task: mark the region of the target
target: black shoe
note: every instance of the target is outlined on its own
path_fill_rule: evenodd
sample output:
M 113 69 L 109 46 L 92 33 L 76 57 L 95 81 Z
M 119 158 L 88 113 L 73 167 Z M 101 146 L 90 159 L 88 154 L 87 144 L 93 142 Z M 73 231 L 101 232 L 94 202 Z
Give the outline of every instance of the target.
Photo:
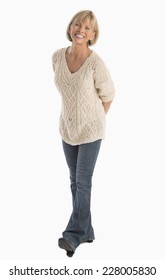
M 72 257 L 74 254 L 74 252 L 72 251 L 67 251 L 66 255 L 69 257 Z
M 66 250 L 67 251 L 67 255 L 68 257 L 72 257 L 74 253 L 74 251 L 71 243 L 65 239 L 63 238 L 59 238 L 58 243 L 59 247 L 62 249 Z
M 95 240 L 90 239 L 92 240 L 87 240 L 80 243 L 82 244 L 87 243 L 91 243 Z

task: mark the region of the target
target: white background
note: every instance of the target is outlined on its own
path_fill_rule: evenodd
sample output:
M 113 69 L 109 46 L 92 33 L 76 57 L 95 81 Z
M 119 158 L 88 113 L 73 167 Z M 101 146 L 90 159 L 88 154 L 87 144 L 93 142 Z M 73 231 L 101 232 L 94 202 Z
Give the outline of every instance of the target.
M 150 259 L 161 260 L 165 258 L 165 243 L 164 214 L 165 210 L 164 195 L 165 180 L 164 176 L 165 154 L 164 145 L 165 141 L 164 132 L 164 101 L 165 87 L 164 82 L 165 60 L 164 27 L 165 23 L 163 5 L 164 1 L 158 0 L 133 0 L 104 0 L 98 1 L 54 0 L 38 1 L 5 0 L 0 2 L 0 159 L 0 258 L 4 260 L 12 259 L 33 260 L 66 259 L 65 252 L 58 248 L 57 241 L 65 227 L 71 213 L 71 196 L 69 186 L 69 176 L 62 149 L 58 126 L 60 110 L 60 97 L 54 84 L 54 75 L 51 63 L 51 56 L 56 49 L 70 45 L 65 36 L 66 27 L 72 16 L 81 9 L 91 9 L 97 16 L 100 27 L 100 37 L 97 43 L 93 48 L 105 61 L 109 69 L 116 88 L 116 97 L 107 116 L 106 139 L 102 144 L 93 179 L 92 204 L 93 225 L 95 230 L 96 239 L 93 244 L 86 244 L 79 246 L 73 259 L 79 260 L 84 259 L 94 260 L 101 259 Z

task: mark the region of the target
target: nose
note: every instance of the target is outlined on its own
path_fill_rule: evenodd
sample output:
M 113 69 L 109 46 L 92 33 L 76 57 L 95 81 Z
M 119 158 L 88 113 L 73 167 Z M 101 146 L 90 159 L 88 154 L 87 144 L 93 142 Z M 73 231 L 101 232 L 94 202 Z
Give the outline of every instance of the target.
M 79 31 L 82 32 L 84 32 L 85 29 L 83 25 L 80 25 L 79 27 Z

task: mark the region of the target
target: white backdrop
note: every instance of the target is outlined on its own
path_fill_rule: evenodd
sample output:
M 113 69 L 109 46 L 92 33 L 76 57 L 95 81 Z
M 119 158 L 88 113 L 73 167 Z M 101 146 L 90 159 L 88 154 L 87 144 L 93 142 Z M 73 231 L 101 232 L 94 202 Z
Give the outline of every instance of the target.
M 0 1 L 0 33 L 1 38 L 0 49 L 0 181 L 0 214 L 1 218 L 0 243 L 0 258 L 5 260 L 12 259 L 66 259 L 64 251 L 58 248 L 57 241 L 65 227 L 70 215 L 71 207 L 71 196 L 69 186 L 69 176 L 62 149 L 60 136 L 58 130 L 58 122 L 60 111 L 60 97 L 54 84 L 54 74 L 52 69 L 51 60 L 52 53 L 57 49 L 69 45 L 65 35 L 66 26 L 73 14 L 82 9 L 92 9 L 98 18 L 100 29 L 100 37 L 93 49 L 106 61 L 116 88 L 116 97 L 107 116 L 106 138 L 103 142 L 93 178 L 92 201 L 92 212 L 96 238 L 95 243 L 81 245 L 77 250 L 74 259 L 87 259 L 93 260 L 102 259 L 165 259 L 165 243 L 164 214 L 165 210 L 164 197 L 165 180 L 164 175 L 165 154 L 164 145 L 165 141 L 164 132 L 164 98 L 165 91 L 164 80 L 165 46 L 163 38 L 164 34 L 164 23 L 163 1 L 117 0 L 86 1 L 66 0 L 29 1 L 14 0 Z

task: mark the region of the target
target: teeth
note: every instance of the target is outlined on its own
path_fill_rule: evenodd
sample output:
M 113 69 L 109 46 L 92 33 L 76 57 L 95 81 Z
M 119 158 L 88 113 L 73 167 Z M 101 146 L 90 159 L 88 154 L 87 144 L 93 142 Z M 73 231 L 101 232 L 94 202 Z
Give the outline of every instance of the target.
M 76 33 L 76 37 L 80 38 L 84 38 L 84 36 L 77 34 Z

